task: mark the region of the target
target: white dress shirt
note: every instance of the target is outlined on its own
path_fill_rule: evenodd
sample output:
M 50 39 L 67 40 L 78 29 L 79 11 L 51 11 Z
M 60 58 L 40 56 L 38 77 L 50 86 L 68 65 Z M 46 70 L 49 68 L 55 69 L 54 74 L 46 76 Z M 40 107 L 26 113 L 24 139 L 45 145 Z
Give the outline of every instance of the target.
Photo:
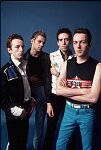
M 22 77 L 23 81 L 24 89 L 24 101 L 29 101 L 27 100 L 31 99 L 31 91 L 30 86 L 28 80 L 28 78 L 26 72 L 26 66 L 27 62 L 24 60 L 21 61 L 17 60 L 11 55 L 11 59 L 17 68 L 17 69 L 20 73 Z

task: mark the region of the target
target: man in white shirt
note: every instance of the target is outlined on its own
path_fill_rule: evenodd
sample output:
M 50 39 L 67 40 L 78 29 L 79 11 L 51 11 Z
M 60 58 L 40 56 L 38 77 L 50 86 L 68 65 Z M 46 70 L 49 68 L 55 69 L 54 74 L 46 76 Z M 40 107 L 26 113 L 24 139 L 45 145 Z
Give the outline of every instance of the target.
M 57 96 L 56 93 L 56 86 L 57 78 L 58 78 L 61 66 L 64 61 L 73 57 L 72 51 L 69 48 L 72 39 L 72 35 L 71 31 L 67 28 L 60 28 L 57 33 L 57 43 L 58 47 L 59 47 L 57 51 L 50 53 L 51 66 L 52 82 L 51 84 L 52 88 L 50 97 L 47 102 L 47 115 L 48 113 L 47 120 L 47 129 L 45 139 L 44 149 L 47 150 L 52 150 L 54 138 L 55 138 L 56 128 L 58 124 L 59 119 L 61 116 L 61 120 L 64 111 L 65 105 L 65 98 L 61 96 Z

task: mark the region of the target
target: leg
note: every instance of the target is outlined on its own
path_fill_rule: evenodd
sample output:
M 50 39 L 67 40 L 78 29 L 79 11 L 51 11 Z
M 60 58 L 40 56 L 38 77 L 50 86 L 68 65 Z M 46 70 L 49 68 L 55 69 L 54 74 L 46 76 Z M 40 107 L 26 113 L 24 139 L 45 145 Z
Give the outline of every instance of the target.
M 36 100 L 35 113 L 35 133 L 33 141 L 34 150 L 40 150 L 41 148 L 41 144 L 43 135 L 44 127 L 44 123 L 46 112 L 46 103 L 44 91 L 44 87 L 42 85 L 41 87 L 37 87 L 35 90 L 35 96 L 34 96 Z
M 54 112 L 54 117 L 51 117 L 47 116 L 47 128 L 46 133 L 44 146 L 44 150 L 52 150 L 53 145 L 53 141 L 55 142 L 56 139 L 58 134 L 58 130 L 62 119 L 65 106 L 65 98 L 60 96 L 58 96 L 54 94 L 52 94 L 50 100 L 51 98 L 51 102 Z M 56 129 L 57 127 L 57 131 L 56 133 Z M 58 124 L 58 128 L 57 126 Z
M 93 137 L 93 130 L 94 116 L 94 110 L 91 108 L 87 109 L 80 109 L 79 116 L 79 123 L 78 121 L 79 124 L 81 133 L 82 141 L 83 150 L 92 150 L 93 146 L 93 142 L 92 144 L 93 140 L 92 141 Z
M 59 134 L 58 139 L 56 145 L 56 150 L 66 150 L 66 146 L 68 149 L 68 144 L 71 136 L 76 126 L 76 118 L 77 120 L 76 114 L 76 110 L 74 110 L 74 109 L 70 107 L 66 104 L 66 106 L 62 122 L 61 123 Z
M 28 133 L 29 123 L 29 119 L 22 120 L 19 118 L 15 118 L 17 119 L 10 117 L 11 118 L 7 119 L 7 123 L 8 137 L 9 142 L 8 149 L 9 150 L 18 150 L 16 149 L 22 150 L 26 150 L 26 145 L 28 138 Z

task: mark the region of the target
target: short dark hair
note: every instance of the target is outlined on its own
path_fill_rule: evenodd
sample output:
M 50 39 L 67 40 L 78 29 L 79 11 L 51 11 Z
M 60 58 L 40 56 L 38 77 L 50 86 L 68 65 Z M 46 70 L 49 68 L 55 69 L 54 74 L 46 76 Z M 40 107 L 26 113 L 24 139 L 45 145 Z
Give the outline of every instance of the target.
M 15 34 L 10 35 L 7 40 L 6 44 L 7 48 L 11 48 L 11 44 L 13 39 L 19 39 L 23 41 L 24 43 L 23 37 L 20 35 L 15 33 Z
M 72 39 L 72 35 L 71 31 L 67 28 L 62 28 L 58 29 L 58 31 L 56 37 L 57 35 L 57 42 L 58 40 L 58 35 L 62 33 L 66 33 L 69 34 L 70 42 Z
M 75 35 L 77 33 L 83 33 L 87 35 L 88 40 L 88 44 L 90 44 L 92 39 L 92 36 L 89 29 L 85 28 L 78 28 L 74 30 L 74 34 L 72 35 Z
M 46 41 L 46 36 L 45 32 L 41 31 L 37 31 L 35 32 L 34 32 L 31 38 L 31 39 L 36 38 L 40 35 L 44 37 Z

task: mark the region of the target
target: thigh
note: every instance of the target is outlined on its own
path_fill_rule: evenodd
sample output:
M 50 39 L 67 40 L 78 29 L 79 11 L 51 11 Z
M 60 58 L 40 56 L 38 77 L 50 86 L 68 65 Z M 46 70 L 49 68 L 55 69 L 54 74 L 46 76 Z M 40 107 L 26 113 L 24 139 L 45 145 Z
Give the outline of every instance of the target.
M 45 103 L 46 102 L 45 95 L 44 86 L 41 86 L 36 88 L 36 94 L 35 92 L 36 96 L 36 100 L 41 103 Z
M 60 126 L 59 134 L 56 146 L 57 150 L 58 149 L 64 148 L 64 150 L 66 149 L 66 145 L 67 146 L 71 136 L 76 126 L 76 119 L 74 111 L 76 110 L 71 109 L 73 108 L 68 107 L 67 103 L 66 106 L 64 114 L 63 119 Z
M 14 119 L 16 118 L 11 118 L 7 119 L 7 123 L 6 121 L 7 125 L 8 135 L 9 142 L 14 144 L 15 142 L 15 145 L 26 145 L 28 139 L 28 135 L 29 121 L 28 119 L 23 120 L 23 122 L 20 118 Z
M 87 109 L 81 110 L 79 117 L 79 123 L 81 134 L 82 140 L 83 150 L 87 150 L 90 149 L 88 150 L 92 149 L 92 144 L 93 132 L 94 118 L 95 118 L 94 114 L 94 110 L 91 108 Z
M 34 92 L 32 93 L 35 95 L 33 95 L 36 100 L 35 111 L 35 130 L 40 133 L 42 133 L 43 132 L 44 122 L 46 114 L 46 101 L 45 97 L 44 86 L 39 86 L 41 87 L 37 87 L 33 88 Z

